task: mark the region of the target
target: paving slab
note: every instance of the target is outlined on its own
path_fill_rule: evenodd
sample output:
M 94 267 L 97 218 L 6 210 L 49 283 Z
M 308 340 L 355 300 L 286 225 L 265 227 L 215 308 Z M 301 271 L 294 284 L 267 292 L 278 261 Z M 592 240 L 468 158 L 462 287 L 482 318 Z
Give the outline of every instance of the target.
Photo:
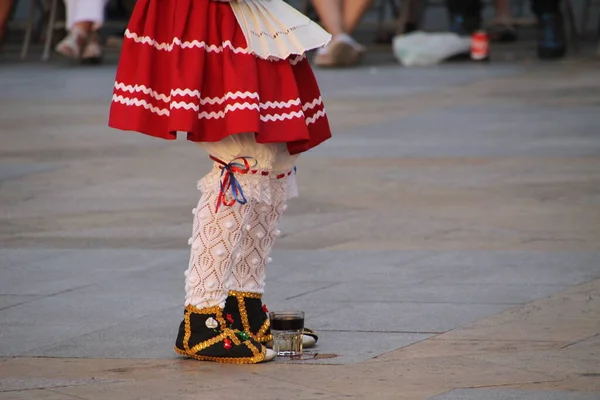
M 398 283 L 394 284 L 383 282 L 376 283 L 368 282 L 359 282 L 343 283 L 320 290 L 318 294 L 324 301 L 333 302 L 348 302 L 353 303 L 360 302 L 419 303 L 444 303 L 467 304 L 489 304 L 512 305 L 522 304 L 554 293 L 562 288 L 557 285 L 549 285 L 498 283 L 481 283 L 475 284 L 458 282 L 448 283 L 442 283 L 412 284 L 403 282 L 402 278 L 398 275 Z M 442 280 L 436 277 L 436 282 Z
M 595 107 L 586 107 L 574 109 L 546 108 L 522 105 L 495 105 L 491 111 L 489 104 L 449 107 L 432 115 L 427 113 L 370 124 L 370 135 L 364 135 L 364 127 L 351 129 L 335 142 L 326 143 L 315 150 L 314 154 L 332 157 L 439 157 L 447 156 L 462 157 L 541 156 L 595 156 L 600 150 L 600 145 L 596 137 L 590 134 L 592 130 L 597 111 Z M 482 135 L 486 135 L 487 141 L 475 141 Z M 565 129 L 571 133 L 568 138 L 562 135 Z M 522 131 L 528 131 L 528 136 L 523 138 Z M 462 143 L 471 141 L 471 145 L 465 147 Z M 501 135 L 488 134 L 492 132 L 502 132 Z M 520 126 L 518 130 L 509 128 L 516 125 Z
M 29 302 L 39 298 L 39 296 L 31 295 L 0 295 L 0 310 L 4 309 Z
M 180 306 L 168 308 L 162 311 L 149 312 L 145 316 L 137 318 L 133 317 L 122 320 L 119 323 L 68 339 L 64 337 L 57 340 L 50 344 L 39 345 L 22 350 L 16 354 L 40 357 L 72 357 L 95 358 L 122 358 L 135 359 L 139 358 L 154 359 L 176 359 L 180 357 L 173 350 L 178 327 L 183 315 Z
M 27 267 L 29 264 L 39 262 L 62 256 L 70 253 L 70 250 L 26 249 L 2 248 L 0 251 L 0 269 L 7 269 L 10 267 L 14 267 L 18 266 L 22 268 Z
M 600 253 L 594 252 L 585 252 L 573 254 L 565 253 L 555 253 L 499 251 L 478 252 L 474 251 L 454 260 L 446 255 L 442 256 L 438 259 L 428 259 L 422 263 L 424 268 L 436 270 L 440 274 L 427 282 L 431 283 L 438 282 L 450 283 L 479 284 L 496 283 L 501 282 L 505 284 L 576 285 L 600 277 Z M 452 269 L 449 264 L 456 264 Z
M 27 164 L 5 163 L 0 163 L 0 182 L 6 180 L 18 178 L 26 175 L 54 170 L 63 166 L 57 163 L 55 164 L 47 164 L 43 165 L 37 164 Z
M 150 269 L 154 266 L 161 265 L 177 267 L 176 259 L 185 259 L 186 255 L 176 252 L 158 252 L 134 250 L 115 250 L 106 249 L 85 251 L 77 250 L 64 252 L 51 250 L 46 252 L 39 252 L 35 255 L 36 261 L 29 262 L 25 265 L 14 265 L 3 269 L 3 278 L 0 282 L 0 294 L 41 295 L 51 295 L 68 291 L 109 280 L 115 280 L 125 275 Z M 185 266 L 180 267 L 181 275 L 187 266 L 187 261 Z M 10 256 L 17 258 L 19 254 Z
M 509 307 L 505 305 L 474 304 L 436 303 L 395 303 L 374 302 L 354 304 L 335 313 L 335 319 L 330 316 L 324 316 L 313 319 L 313 323 L 325 330 L 353 330 L 365 332 L 375 331 L 380 332 L 406 332 L 430 334 L 444 332 L 476 320 L 484 316 L 497 313 Z
M 318 332 L 320 344 L 311 349 L 307 349 L 305 359 L 298 361 L 283 358 L 275 360 L 277 363 L 296 364 L 307 364 L 336 365 L 353 364 L 372 359 L 376 355 L 383 354 L 427 339 L 433 336 L 432 334 L 402 333 L 374 332 L 346 331 L 320 330 Z M 360 343 L 369 343 L 368 346 L 361 346 Z M 314 355 L 315 358 L 310 358 Z
M 442 395 L 432 397 L 431 400 L 596 400 L 600 399 L 600 393 L 578 393 L 559 391 L 531 391 L 519 390 L 497 389 L 458 389 Z

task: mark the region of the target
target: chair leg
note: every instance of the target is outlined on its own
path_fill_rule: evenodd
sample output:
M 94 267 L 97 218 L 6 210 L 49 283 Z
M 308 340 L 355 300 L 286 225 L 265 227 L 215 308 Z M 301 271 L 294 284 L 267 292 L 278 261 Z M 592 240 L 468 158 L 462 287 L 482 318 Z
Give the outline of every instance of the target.
M 406 25 L 409 20 L 413 7 L 417 6 L 414 0 L 403 0 L 400 6 L 399 13 L 397 20 L 396 33 L 401 36 L 404 32 L 404 30 Z
M 377 9 L 378 7 L 378 32 L 383 32 L 384 30 L 385 15 L 386 11 L 386 5 L 384 1 L 380 0 Z
M 29 16 L 26 30 L 21 52 L 21 59 L 25 59 L 27 56 L 31 40 L 32 33 L 33 31 L 33 27 L 35 23 L 36 9 L 37 6 L 36 1 L 38 0 L 31 0 L 30 5 Z
M 598 19 L 597 34 L 597 38 L 596 36 L 597 44 L 597 55 L 600 56 L 600 15 Z
M 564 0 L 565 5 L 566 17 L 568 22 L 567 24 L 569 27 L 569 37 L 570 43 L 572 47 L 575 51 L 579 51 L 580 47 L 579 45 L 580 33 L 578 28 L 573 5 L 572 0 Z
M 580 20 L 581 26 L 581 31 L 584 36 L 587 31 L 587 29 L 589 21 L 589 14 L 591 6 L 591 0 L 585 0 L 582 10 L 581 21 Z
M 58 5 L 58 0 L 52 0 L 50 8 L 50 12 L 48 20 L 47 31 L 45 41 L 44 50 L 42 56 L 42 60 L 45 61 L 49 60 L 51 50 L 52 42 L 56 20 L 57 11 Z
M 425 20 L 426 12 L 428 5 L 429 1 L 415 0 L 407 0 L 412 2 L 410 11 L 416 25 L 420 30 L 425 24 Z M 445 7 L 447 14 L 447 7 L 443 6 Z M 447 20 L 450 20 L 449 16 Z
M 399 11 L 398 7 L 399 7 L 397 0 L 381 0 L 385 2 L 389 8 L 394 19 L 398 18 L 399 16 Z

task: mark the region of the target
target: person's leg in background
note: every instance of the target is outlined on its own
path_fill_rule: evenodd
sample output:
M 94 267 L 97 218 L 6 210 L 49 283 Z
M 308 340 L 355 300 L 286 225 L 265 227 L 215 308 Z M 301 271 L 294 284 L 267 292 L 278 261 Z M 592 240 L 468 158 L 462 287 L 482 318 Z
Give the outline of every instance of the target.
M 450 31 L 462 36 L 469 35 L 481 28 L 482 22 L 481 15 L 482 7 L 481 0 L 446 0 L 447 9 L 450 15 L 451 25 Z
M 532 0 L 532 9 L 538 18 L 539 22 L 538 32 L 538 56 L 543 59 L 554 59 L 563 57 L 566 51 L 566 44 L 564 22 L 560 7 L 561 0 Z M 480 0 L 447 0 L 447 5 L 452 21 L 451 31 L 461 35 L 469 35 L 481 28 L 482 23 L 481 16 L 482 5 Z
M 494 0 L 495 14 L 494 20 L 490 29 L 490 40 L 497 42 L 504 42 L 504 43 L 516 41 L 518 36 L 515 26 L 510 23 L 512 18 L 511 1 L 509 0 Z
M 2 0 L 0 3 L 0 48 L 2 44 L 5 37 L 6 32 L 8 23 L 14 4 L 14 0 Z
M 564 19 L 561 10 L 561 0 L 531 0 L 532 10 L 537 16 L 539 22 L 538 31 L 538 56 L 542 59 L 553 59 L 562 58 L 566 52 L 566 39 L 564 23 Z
M 322 67 L 328 67 L 351 66 L 358 64 L 366 49 L 353 39 L 351 35 L 357 27 L 365 13 L 371 6 L 374 0 L 311 0 L 324 27 L 333 37 L 332 42 L 326 47 L 318 52 L 315 58 L 315 64 Z
M 421 15 L 422 11 L 421 8 L 422 7 L 421 0 L 405 0 L 408 4 L 408 14 L 403 26 L 398 26 L 396 22 L 395 26 L 391 30 L 390 27 L 380 27 L 375 39 L 375 43 L 382 44 L 392 44 L 395 36 L 400 35 L 409 34 L 420 29 Z M 402 3 L 397 11 L 402 13 L 405 8 L 404 3 Z M 393 15 L 393 18 L 397 20 L 401 16 L 397 15 Z
M 97 62 L 101 60 L 102 56 L 102 50 L 97 32 L 104 22 L 105 8 L 108 0 L 64 0 L 67 14 L 67 24 L 68 34 L 56 47 L 57 52 L 67 57 L 92 62 Z
M 511 4 L 511 0 L 494 0 L 495 12 L 495 19 L 498 21 L 506 21 L 512 17 Z
M 373 4 L 374 0 L 362 0 L 358 1 L 354 0 L 345 0 L 343 3 L 343 20 L 345 29 L 348 34 L 352 34 L 358 26 L 364 15 Z

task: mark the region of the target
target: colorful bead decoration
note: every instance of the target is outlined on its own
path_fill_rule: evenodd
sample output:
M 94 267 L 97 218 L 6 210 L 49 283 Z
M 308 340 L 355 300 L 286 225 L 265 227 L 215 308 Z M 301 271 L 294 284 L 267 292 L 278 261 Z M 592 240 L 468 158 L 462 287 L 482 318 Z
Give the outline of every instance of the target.
M 214 329 L 218 327 L 218 323 L 213 317 L 209 317 L 206 321 L 205 323 L 206 327 L 210 329 Z

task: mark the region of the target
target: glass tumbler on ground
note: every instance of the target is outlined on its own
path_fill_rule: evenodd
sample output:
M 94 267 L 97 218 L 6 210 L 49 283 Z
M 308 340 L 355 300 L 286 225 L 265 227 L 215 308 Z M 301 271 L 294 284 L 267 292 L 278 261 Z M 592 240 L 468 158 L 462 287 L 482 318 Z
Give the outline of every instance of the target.
M 273 336 L 273 350 L 280 356 L 297 357 L 302 355 L 302 339 L 304 327 L 304 311 L 278 311 L 269 313 L 270 318 L 271 332 Z

